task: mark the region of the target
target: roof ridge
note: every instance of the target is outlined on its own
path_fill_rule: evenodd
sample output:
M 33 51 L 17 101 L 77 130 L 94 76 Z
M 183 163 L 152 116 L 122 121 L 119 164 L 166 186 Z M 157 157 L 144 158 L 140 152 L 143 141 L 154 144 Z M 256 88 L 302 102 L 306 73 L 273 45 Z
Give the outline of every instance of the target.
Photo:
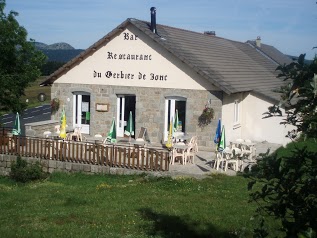
M 182 28 L 170 26 L 162 24 L 155 24 L 158 26 L 164 27 L 177 30 L 181 30 L 181 31 L 193 33 L 201 35 L 208 37 L 213 37 L 221 39 L 230 40 L 228 39 L 214 35 L 212 36 L 204 34 L 204 32 L 200 32 L 191 30 L 189 30 Z M 134 18 L 127 18 L 130 20 L 134 20 L 142 22 L 150 25 L 151 23 L 148 21 L 138 19 Z

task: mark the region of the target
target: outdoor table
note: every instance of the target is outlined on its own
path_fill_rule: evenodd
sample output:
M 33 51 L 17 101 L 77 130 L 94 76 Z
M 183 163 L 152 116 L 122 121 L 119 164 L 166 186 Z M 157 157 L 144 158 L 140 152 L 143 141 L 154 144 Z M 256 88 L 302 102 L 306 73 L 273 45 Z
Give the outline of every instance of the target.
M 182 140 L 187 140 L 191 138 L 192 136 L 188 134 L 182 134 L 184 135 L 180 135 L 176 136 L 177 139 Z
M 187 134 L 185 134 L 183 135 L 176 136 L 176 140 L 179 142 L 181 142 L 189 140 L 193 137 Z
M 240 147 L 244 145 L 247 146 L 255 146 L 255 143 L 251 142 L 247 142 L 243 141 L 239 142 L 241 141 L 230 141 L 230 145 L 233 147 L 242 148 Z
M 184 144 L 179 144 L 177 143 L 173 145 L 173 148 L 177 149 L 184 150 L 188 148 L 188 146 Z
M 73 133 L 74 132 L 74 128 L 66 128 L 66 133 Z
M 146 146 L 146 141 L 142 141 L 134 140 L 129 142 L 134 145 Z
M 108 137 L 86 137 L 86 141 L 89 142 L 97 144 L 99 144 L 103 143 L 103 141 Z
M 230 143 L 233 151 L 234 149 L 235 155 L 235 156 L 239 158 L 240 162 L 239 160 L 240 165 L 238 166 L 242 167 L 243 165 L 243 163 L 252 163 L 252 164 L 256 163 L 253 158 L 255 155 L 256 148 L 255 147 L 256 144 L 252 142 L 246 141 L 237 141 L 233 142 L 231 141 Z

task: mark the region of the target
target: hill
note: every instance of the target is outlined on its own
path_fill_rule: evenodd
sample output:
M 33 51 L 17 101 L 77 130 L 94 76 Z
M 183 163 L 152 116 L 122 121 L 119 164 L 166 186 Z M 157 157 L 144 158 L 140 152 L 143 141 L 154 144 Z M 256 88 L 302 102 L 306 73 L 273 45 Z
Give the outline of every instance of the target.
M 62 42 L 58 43 L 56 43 L 49 45 L 46 44 L 41 42 L 34 42 L 34 46 L 38 49 L 43 50 L 72 50 L 76 49 L 67 43 Z
M 81 53 L 84 50 L 79 49 L 67 50 L 53 50 L 43 49 L 45 50 L 40 50 L 48 57 L 48 61 L 63 62 L 65 62 L 64 63 L 69 61 Z
M 41 42 L 34 42 L 34 47 L 43 52 L 48 58 L 48 60 L 46 61 L 62 62 L 64 63 L 69 61 L 85 50 L 81 49 L 76 49 L 67 43 L 62 42 L 49 45 L 46 44 Z

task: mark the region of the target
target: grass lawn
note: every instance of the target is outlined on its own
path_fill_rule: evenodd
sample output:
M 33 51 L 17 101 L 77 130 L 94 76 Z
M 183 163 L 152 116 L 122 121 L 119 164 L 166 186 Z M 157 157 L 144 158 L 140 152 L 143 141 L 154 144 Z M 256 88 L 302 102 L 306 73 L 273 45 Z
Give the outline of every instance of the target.
M 25 96 L 23 96 L 22 95 L 21 100 L 26 101 L 24 100 L 28 99 L 28 107 L 34 107 L 39 106 L 43 104 L 50 104 L 51 96 L 51 87 L 47 86 L 43 87 L 39 86 L 45 79 L 44 75 L 43 77 L 42 75 L 41 77 L 31 84 L 30 86 L 25 89 Z M 46 96 L 46 100 L 43 102 L 39 102 L 38 99 L 38 94 L 40 93 L 44 93 Z
M 25 95 L 20 98 L 21 101 L 26 102 L 28 99 L 27 108 L 31 108 L 39 106 L 46 104 L 50 104 L 51 98 L 51 87 L 49 86 L 42 87 L 38 86 L 45 80 L 45 77 L 43 76 L 42 76 L 36 80 L 37 81 L 31 83 L 29 87 L 25 88 Z M 38 95 L 43 92 L 46 96 L 46 98 L 44 102 L 40 102 L 38 99 Z M 5 111 L 0 109 L 0 116 L 7 113 L 17 113 L 15 112 Z
M 0 205 L 1 209 L 0 218 L 1 224 L 0 231 L 1 237 L 172 237 L 252 237 L 256 205 L 248 203 L 247 179 L 240 176 L 231 177 L 222 175 L 216 175 L 206 179 L 198 180 L 187 178 L 157 178 L 146 176 L 86 175 L 78 173 L 74 174 L 54 173 L 46 181 L 30 183 L 25 185 L 17 184 L 8 178 L 0 177 Z

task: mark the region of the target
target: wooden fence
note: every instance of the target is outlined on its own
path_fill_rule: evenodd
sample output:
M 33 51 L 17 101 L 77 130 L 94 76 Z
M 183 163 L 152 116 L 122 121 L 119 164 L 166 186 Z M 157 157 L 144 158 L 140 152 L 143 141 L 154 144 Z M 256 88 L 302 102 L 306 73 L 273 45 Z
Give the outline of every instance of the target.
M 104 166 L 117 167 L 149 171 L 169 171 L 169 152 L 165 150 L 131 145 L 105 144 L 107 145 L 70 141 L 66 141 L 55 139 L 37 138 L 17 136 L 11 136 L 0 134 L 0 154 L 9 154 L 24 157 L 30 157 L 78 163 L 91 164 Z

